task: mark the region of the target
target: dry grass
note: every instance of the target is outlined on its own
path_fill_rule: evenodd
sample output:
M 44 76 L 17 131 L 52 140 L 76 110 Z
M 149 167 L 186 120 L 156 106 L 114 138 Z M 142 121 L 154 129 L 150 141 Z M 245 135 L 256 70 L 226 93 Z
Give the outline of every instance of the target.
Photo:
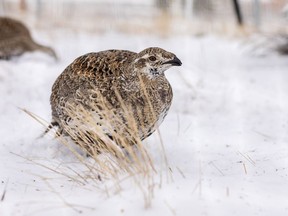
M 144 123 L 137 122 L 135 118 L 135 109 L 134 110 L 126 104 L 117 91 L 116 94 L 120 102 L 123 115 L 114 115 L 115 110 L 111 108 L 111 104 L 97 91 L 97 97 L 101 99 L 102 105 L 89 103 L 84 106 L 80 103 L 73 102 L 66 105 L 65 112 L 69 114 L 70 119 L 69 124 L 63 123 L 62 128 L 65 132 L 74 142 L 66 138 L 55 129 L 52 130 L 57 138 L 75 156 L 77 162 L 83 167 L 79 170 L 66 167 L 61 174 L 57 169 L 57 174 L 67 177 L 76 182 L 85 184 L 90 183 L 94 185 L 99 189 L 99 185 L 109 181 L 109 185 L 113 182 L 112 188 L 121 191 L 121 184 L 129 179 L 133 181 L 143 194 L 145 207 L 149 207 L 154 195 L 154 190 L 156 186 L 161 187 L 163 177 L 162 173 L 165 169 L 168 180 L 170 174 L 168 166 L 168 162 L 160 133 L 158 133 L 159 137 L 158 148 L 153 145 L 153 150 L 158 149 L 157 158 L 162 158 L 162 164 L 158 164 L 156 169 L 152 158 L 148 150 L 142 142 L 139 135 L 144 127 Z M 148 112 L 152 122 L 156 122 L 156 118 L 151 101 L 148 98 L 147 92 L 143 91 L 149 105 Z M 25 109 L 24 111 L 46 127 L 50 126 L 45 121 Z M 94 115 L 89 111 L 91 108 L 101 115 Z M 140 115 L 141 111 L 139 108 L 136 112 Z M 84 151 L 79 153 L 78 147 Z M 53 170 L 45 165 L 43 167 Z M 126 124 L 123 124 L 123 119 L 125 119 Z M 108 134 L 114 138 L 112 139 L 106 134 Z M 87 157 L 83 152 L 87 152 Z M 109 188 L 110 186 L 106 186 L 104 188 Z M 106 194 L 110 194 L 108 190 Z M 114 131 L 117 127 L 117 132 Z

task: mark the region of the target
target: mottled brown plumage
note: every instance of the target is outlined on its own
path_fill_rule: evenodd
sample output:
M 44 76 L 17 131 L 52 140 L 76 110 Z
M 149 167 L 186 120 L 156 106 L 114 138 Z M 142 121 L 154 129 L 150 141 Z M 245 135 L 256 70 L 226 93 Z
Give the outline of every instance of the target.
M 160 48 L 155 47 L 146 49 L 139 53 L 136 53 L 124 50 L 110 50 L 94 53 L 89 53 L 78 58 L 71 63 L 57 79 L 53 86 L 50 100 L 52 109 L 52 125 L 58 125 L 61 133 L 70 134 L 67 128 L 75 128 L 72 130 L 76 130 L 82 126 L 73 127 L 73 122 L 77 122 L 75 118 L 81 118 L 73 116 L 69 110 L 78 108 L 89 112 L 94 116 L 95 122 L 102 130 L 108 136 L 113 139 L 115 133 L 126 138 L 127 142 L 134 142 L 130 131 L 137 131 L 137 135 L 142 140 L 149 136 L 161 123 L 169 110 L 173 96 L 171 87 L 168 81 L 165 77 L 164 72 L 172 66 L 180 66 L 182 63 L 175 55 Z M 79 137 L 72 137 L 75 141 Z M 85 135 L 89 134 L 89 130 Z
M 44 52 L 54 57 L 55 58 L 57 58 L 55 52 L 49 47 L 44 46 L 37 43 L 33 40 L 29 31 L 27 27 L 22 23 L 21 22 L 11 18 L 5 17 L 0 17 L 0 59 L 8 59 L 14 56 L 18 56 L 26 52 L 31 52 L 36 50 Z

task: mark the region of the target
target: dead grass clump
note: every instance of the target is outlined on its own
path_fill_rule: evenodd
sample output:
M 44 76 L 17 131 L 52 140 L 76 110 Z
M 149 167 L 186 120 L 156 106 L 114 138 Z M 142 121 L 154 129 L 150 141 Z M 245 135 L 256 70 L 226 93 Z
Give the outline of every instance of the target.
M 66 146 L 77 159 L 79 163 L 84 168 L 79 171 L 74 171 L 76 176 L 71 177 L 71 179 L 80 179 L 83 183 L 92 182 L 97 184 L 105 182 L 107 180 L 114 182 L 114 186 L 121 190 L 121 182 L 128 178 L 133 180 L 142 193 L 144 198 L 145 206 L 149 206 L 153 197 L 155 185 L 161 187 L 162 181 L 162 170 L 157 170 L 150 155 L 149 151 L 143 144 L 141 139 L 146 123 L 140 121 L 143 110 L 128 107 L 118 92 L 115 92 L 119 101 L 120 107 L 116 110 L 111 107 L 111 103 L 106 100 L 100 93 L 95 91 L 94 96 L 98 97 L 98 103 L 88 102 L 83 95 L 83 99 L 87 102 L 83 105 L 83 100 L 80 102 L 75 101 L 66 103 L 65 112 L 69 117 L 69 123 L 62 121 L 61 124 L 64 135 L 68 135 L 88 156 L 79 152 L 74 145 L 56 130 L 53 130 L 56 136 L 62 144 Z M 162 163 L 159 168 L 163 170 L 163 163 L 167 172 L 168 164 L 161 138 L 159 133 L 160 140 L 159 143 L 159 151 L 158 158 L 162 158 Z M 149 121 L 154 122 L 158 122 L 150 100 L 146 96 L 149 107 L 145 112 L 149 117 Z M 47 127 L 43 120 L 31 113 L 27 111 L 26 112 Z M 156 182 L 155 178 L 159 178 Z M 147 95 L 144 90 L 144 95 Z M 68 174 L 63 175 L 68 177 Z

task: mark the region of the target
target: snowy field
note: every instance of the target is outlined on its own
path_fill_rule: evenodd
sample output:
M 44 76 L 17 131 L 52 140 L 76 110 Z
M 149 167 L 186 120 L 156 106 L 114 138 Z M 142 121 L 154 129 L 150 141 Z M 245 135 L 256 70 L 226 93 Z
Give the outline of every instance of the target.
M 213 36 L 200 37 L 184 36 L 177 36 L 170 38 L 161 38 L 154 36 L 134 36 L 115 33 L 108 33 L 100 35 L 55 30 L 48 32 L 39 32 L 34 36 L 37 41 L 53 45 L 61 59 L 57 62 L 40 52 L 30 53 L 11 61 L 0 61 L 0 120 L 1 124 L 0 157 L 0 216 L 66 215 L 123 215 L 127 216 L 142 215 L 156 216 L 163 215 L 177 215 L 181 216 L 200 215 L 242 216 L 247 215 L 272 215 L 283 216 L 288 215 L 288 59 L 272 54 L 265 57 L 258 57 L 244 51 L 243 39 L 226 39 Z M 42 126 L 18 108 L 24 108 L 49 121 L 51 117 L 49 99 L 53 82 L 69 63 L 84 53 L 109 49 L 125 49 L 138 51 L 151 46 L 158 46 L 176 54 L 182 60 L 183 66 L 168 70 L 166 74 L 174 90 L 174 100 L 170 111 L 160 128 L 170 169 L 169 179 L 163 170 L 163 177 L 155 176 L 155 182 L 162 181 L 161 187 L 156 186 L 150 208 L 145 208 L 142 191 L 129 179 L 123 179 L 121 191 L 110 190 L 104 191 L 88 184 L 80 185 L 68 178 L 49 170 L 69 161 L 76 171 L 80 172 L 77 164 L 73 165 L 73 157 L 66 151 L 58 151 L 64 148 L 58 141 L 49 136 L 38 138 L 44 130 Z M 145 142 L 147 146 L 154 146 L 159 140 L 156 133 Z M 161 167 L 157 154 L 152 152 L 155 166 Z M 105 183 L 101 182 L 99 187 L 105 188 Z

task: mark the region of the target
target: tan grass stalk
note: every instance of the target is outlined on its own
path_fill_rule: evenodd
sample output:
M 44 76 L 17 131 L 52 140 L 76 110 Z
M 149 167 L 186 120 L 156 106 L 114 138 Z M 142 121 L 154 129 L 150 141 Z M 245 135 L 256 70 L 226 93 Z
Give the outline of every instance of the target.
M 88 97 L 80 94 L 78 95 L 84 99 L 80 102 L 74 101 L 67 102 L 64 110 L 70 119 L 69 123 L 62 121 L 61 126 L 64 134 L 69 135 L 74 142 L 91 158 L 89 159 L 75 149 L 75 145 L 64 137 L 58 131 L 54 131 L 60 142 L 70 150 L 84 169 L 84 173 L 75 169 L 68 169 L 69 175 L 63 174 L 71 179 L 76 178 L 81 182 L 85 183 L 89 182 L 97 184 L 106 180 L 112 180 L 114 183 L 114 188 L 121 190 L 123 181 L 128 178 L 132 179 L 143 195 L 145 206 L 149 206 L 154 195 L 154 189 L 157 184 L 162 184 L 162 173 L 155 167 L 149 152 L 143 144 L 140 135 L 145 130 L 145 123 L 140 121 L 143 110 L 139 108 L 133 109 L 127 105 L 119 92 L 115 89 L 115 94 L 119 102 L 121 114 L 115 116 L 115 109 L 99 91 L 94 91 L 98 99 L 98 103 L 94 104 Z M 143 94 L 145 97 L 145 103 L 149 103 L 149 109 L 145 111 L 149 117 L 150 122 L 157 122 L 157 117 L 144 84 L 140 77 L 141 84 L 143 88 Z M 165 170 L 169 172 L 167 159 L 162 139 L 158 132 L 160 140 L 158 149 L 164 165 Z M 44 120 L 28 111 L 22 110 L 46 127 L 49 125 Z M 109 187 L 105 186 L 104 191 L 109 195 Z M 160 177 L 160 183 L 156 180 L 156 176 Z M 107 133 L 114 138 L 113 140 L 108 137 Z M 71 172 L 75 174 L 75 177 L 71 178 Z M 137 121 L 134 116 L 138 116 Z M 159 169 L 163 169 L 162 164 Z M 98 115 L 92 114 L 97 112 Z M 126 123 L 123 123 L 123 118 Z M 93 109 L 94 112 L 89 111 Z

